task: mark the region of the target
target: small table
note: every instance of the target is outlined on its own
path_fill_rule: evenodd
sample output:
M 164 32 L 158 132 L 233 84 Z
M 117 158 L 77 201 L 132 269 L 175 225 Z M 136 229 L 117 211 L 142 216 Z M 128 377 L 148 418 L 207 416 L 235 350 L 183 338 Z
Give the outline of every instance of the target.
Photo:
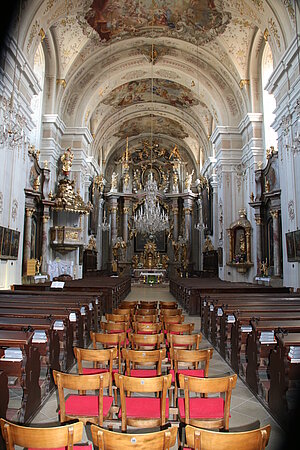
M 156 272 L 150 271 L 152 272 L 141 272 L 139 276 L 144 277 L 144 283 L 151 284 L 151 285 L 154 284 L 159 283 L 161 282 L 164 275 L 164 273 L 162 272 Z

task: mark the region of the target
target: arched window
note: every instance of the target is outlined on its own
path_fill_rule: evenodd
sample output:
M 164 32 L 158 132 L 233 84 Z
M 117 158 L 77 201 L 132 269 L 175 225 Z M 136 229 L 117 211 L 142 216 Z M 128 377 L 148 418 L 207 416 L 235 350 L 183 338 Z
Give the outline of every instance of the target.
M 32 131 L 31 136 L 31 142 L 36 148 L 40 147 L 41 121 L 42 117 L 43 91 L 44 87 L 45 69 L 45 60 L 43 48 L 41 42 L 37 49 L 34 59 L 34 65 L 33 70 L 38 80 L 41 90 L 37 95 L 33 96 L 31 104 L 32 110 L 32 119 L 36 126 Z
M 275 118 L 275 114 L 273 113 L 276 107 L 275 99 L 273 95 L 268 93 L 265 87 L 273 71 L 273 58 L 270 46 L 269 46 L 268 41 L 265 46 L 262 58 L 262 78 L 263 100 L 264 126 L 264 140 L 265 148 L 268 149 L 272 146 L 277 147 L 277 134 L 271 126 Z

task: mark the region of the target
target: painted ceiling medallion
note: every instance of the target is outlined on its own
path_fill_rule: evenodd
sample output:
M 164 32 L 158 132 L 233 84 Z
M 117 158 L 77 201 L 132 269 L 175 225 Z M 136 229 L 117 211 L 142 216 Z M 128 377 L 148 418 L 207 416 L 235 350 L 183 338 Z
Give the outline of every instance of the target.
M 183 139 L 189 137 L 181 125 L 173 120 L 169 118 L 154 116 L 151 120 L 151 116 L 143 116 L 125 122 L 121 125 L 120 129 L 115 135 L 119 137 L 125 139 L 126 136 L 132 137 L 133 136 L 137 136 L 146 133 L 150 133 L 151 127 L 151 123 L 152 125 L 153 135 L 160 134 L 165 134 L 177 139 Z
M 156 37 L 163 35 L 167 37 L 178 38 L 194 43 L 203 44 L 209 42 L 224 32 L 231 19 L 231 14 L 224 10 L 224 4 L 223 0 L 203 0 L 199 1 L 191 0 L 184 0 L 181 2 L 174 2 L 174 0 L 157 0 L 153 9 L 153 0 L 128 0 L 121 2 L 114 0 L 93 0 L 90 8 L 85 17 L 90 26 L 98 33 L 102 42 L 113 41 L 131 37 L 146 36 L 151 32 Z
M 125 107 L 133 104 L 152 101 L 170 105 L 179 108 L 186 108 L 200 104 L 199 102 L 192 93 L 191 90 L 173 81 L 162 79 L 153 79 L 153 99 L 152 96 L 152 79 L 144 79 L 142 80 L 132 81 L 122 85 L 113 90 L 103 101 L 104 104 L 115 107 Z

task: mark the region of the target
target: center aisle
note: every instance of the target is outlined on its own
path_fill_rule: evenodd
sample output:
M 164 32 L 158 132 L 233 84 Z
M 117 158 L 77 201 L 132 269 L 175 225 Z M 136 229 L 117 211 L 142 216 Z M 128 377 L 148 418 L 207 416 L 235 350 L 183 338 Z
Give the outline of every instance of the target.
M 270 423 L 271 426 L 271 434 L 267 450 L 281 450 L 285 447 L 282 446 L 283 433 L 281 429 L 269 414 L 267 410 L 263 407 L 241 380 L 238 378 L 236 386 L 232 393 L 231 408 L 230 407 L 231 416 L 229 424 L 230 426 L 230 431 L 244 431 L 260 427 Z M 170 293 L 168 287 L 164 288 L 160 287 L 135 287 L 133 286 L 130 293 L 125 300 L 152 300 L 175 301 L 175 298 Z M 58 425 L 58 405 L 56 392 L 54 392 L 46 403 L 33 420 L 31 424 L 46 424 L 51 426 Z M 221 357 L 215 349 L 213 355 L 209 368 L 209 376 L 218 376 L 226 374 L 233 373 L 231 368 L 228 365 Z M 185 323 L 193 322 L 195 325 L 194 333 L 200 333 L 200 317 L 185 315 Z M 199 348 L 206 348 L 211 347 L 210 343 L 203 337 Z M 77 372 L 75 366 L 71 372 Z M 178 449 L 176 445 L 172 450 Z

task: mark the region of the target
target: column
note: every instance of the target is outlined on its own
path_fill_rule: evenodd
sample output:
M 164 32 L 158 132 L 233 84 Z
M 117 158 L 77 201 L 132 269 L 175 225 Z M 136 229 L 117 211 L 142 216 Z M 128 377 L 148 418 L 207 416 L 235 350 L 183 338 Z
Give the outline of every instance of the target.
M 203 211 L 202 213 L 202 199 L 200 195 L 196 202 L 198 207 L 198 223 L 200 226 L 198 230 L 198 247 L 199 245 L 198 252 L 198 269 L 201 271 L 203 268 L 202 252 L 204 236 Z
M 191 252 L 192 238 L 192 212 L 193 198 L 185 198 L 184 200 L 184 204 L 185 224 L 185 235 L 184 237 L 187 241 L 187 247 L 188 259 L 190 259 Z
M 262 248 L 261 244 L 262 236 L 262 218 L 259 216 L 255 216 L 256 228 L 256 250 L 257 270 L 257 274 L 259 273 L 260 265 L 260 264 L 262 261 Z
M 213 236 L 213 240 L 214 248 L 217 249 L 218 245 L 218 241 L 219 233 L 218 229 L 219 225 L 218 218 L 218 186 L 217 175 L 213 174 L 210 179 L 210 184 L 212 188 L 212 192 L 213 212 L 212 222 Z
M 173 237 L 174 241 L 177 241 L 178 239 L 178 211 L 179 213 L 178 204 L 178 198 L 174 198 L 172 203 L 173 219 Z
M 97 254 L 97 270 L 101 270 L 102 266 L 102 244 L 103 240 L 102 235 L 103 231 L 101 227 L 101 226 L 103 222 L 103 215 L 104 199 L 100 197 L 99 201 L 98 218 L 98 228 L 96 244 L 98 253 Z
M 273 248 L 274 254 L 273 253 L 274 261 L 274 276 L 280 277 L 279 276 L 281 275 L 280 270 L 280 256 L 279 235 L 279 211 L 277 210 L 271 210 L 270 212 L 272 216 L 273 220 L 273 240 L 274 244 Z
M 123 239 L 126 244 L 127 244 L 128 240 L 128 222 L 129 206 L 126 200 L 123 209 Z
M 27 272 L 27 260 L 30 259 L 31 255 L 31 244 L 32 222 L 32 216 L 35 210 L 34 208 L 29 208 L 29 207 L 25 209 L 25 218 L 24 237 L 24 241 L 23 262 L 23 274 L 25 275 Z
M 113 244 L 115 241 L 117 237 L 117 208 L 118 198 L 116 197 L 109 197 L 108 201 L 109 201 L 110 224 L 111 228 L 110 229 L 110 258 L 112 262 L 113 257 L 112 250 Z
M 47 273 L 48 251 L 48 222 L 50 217 L 47 215 L 43 215 L 42 220 L 42 264 L 41 269 L 42 273 Z

